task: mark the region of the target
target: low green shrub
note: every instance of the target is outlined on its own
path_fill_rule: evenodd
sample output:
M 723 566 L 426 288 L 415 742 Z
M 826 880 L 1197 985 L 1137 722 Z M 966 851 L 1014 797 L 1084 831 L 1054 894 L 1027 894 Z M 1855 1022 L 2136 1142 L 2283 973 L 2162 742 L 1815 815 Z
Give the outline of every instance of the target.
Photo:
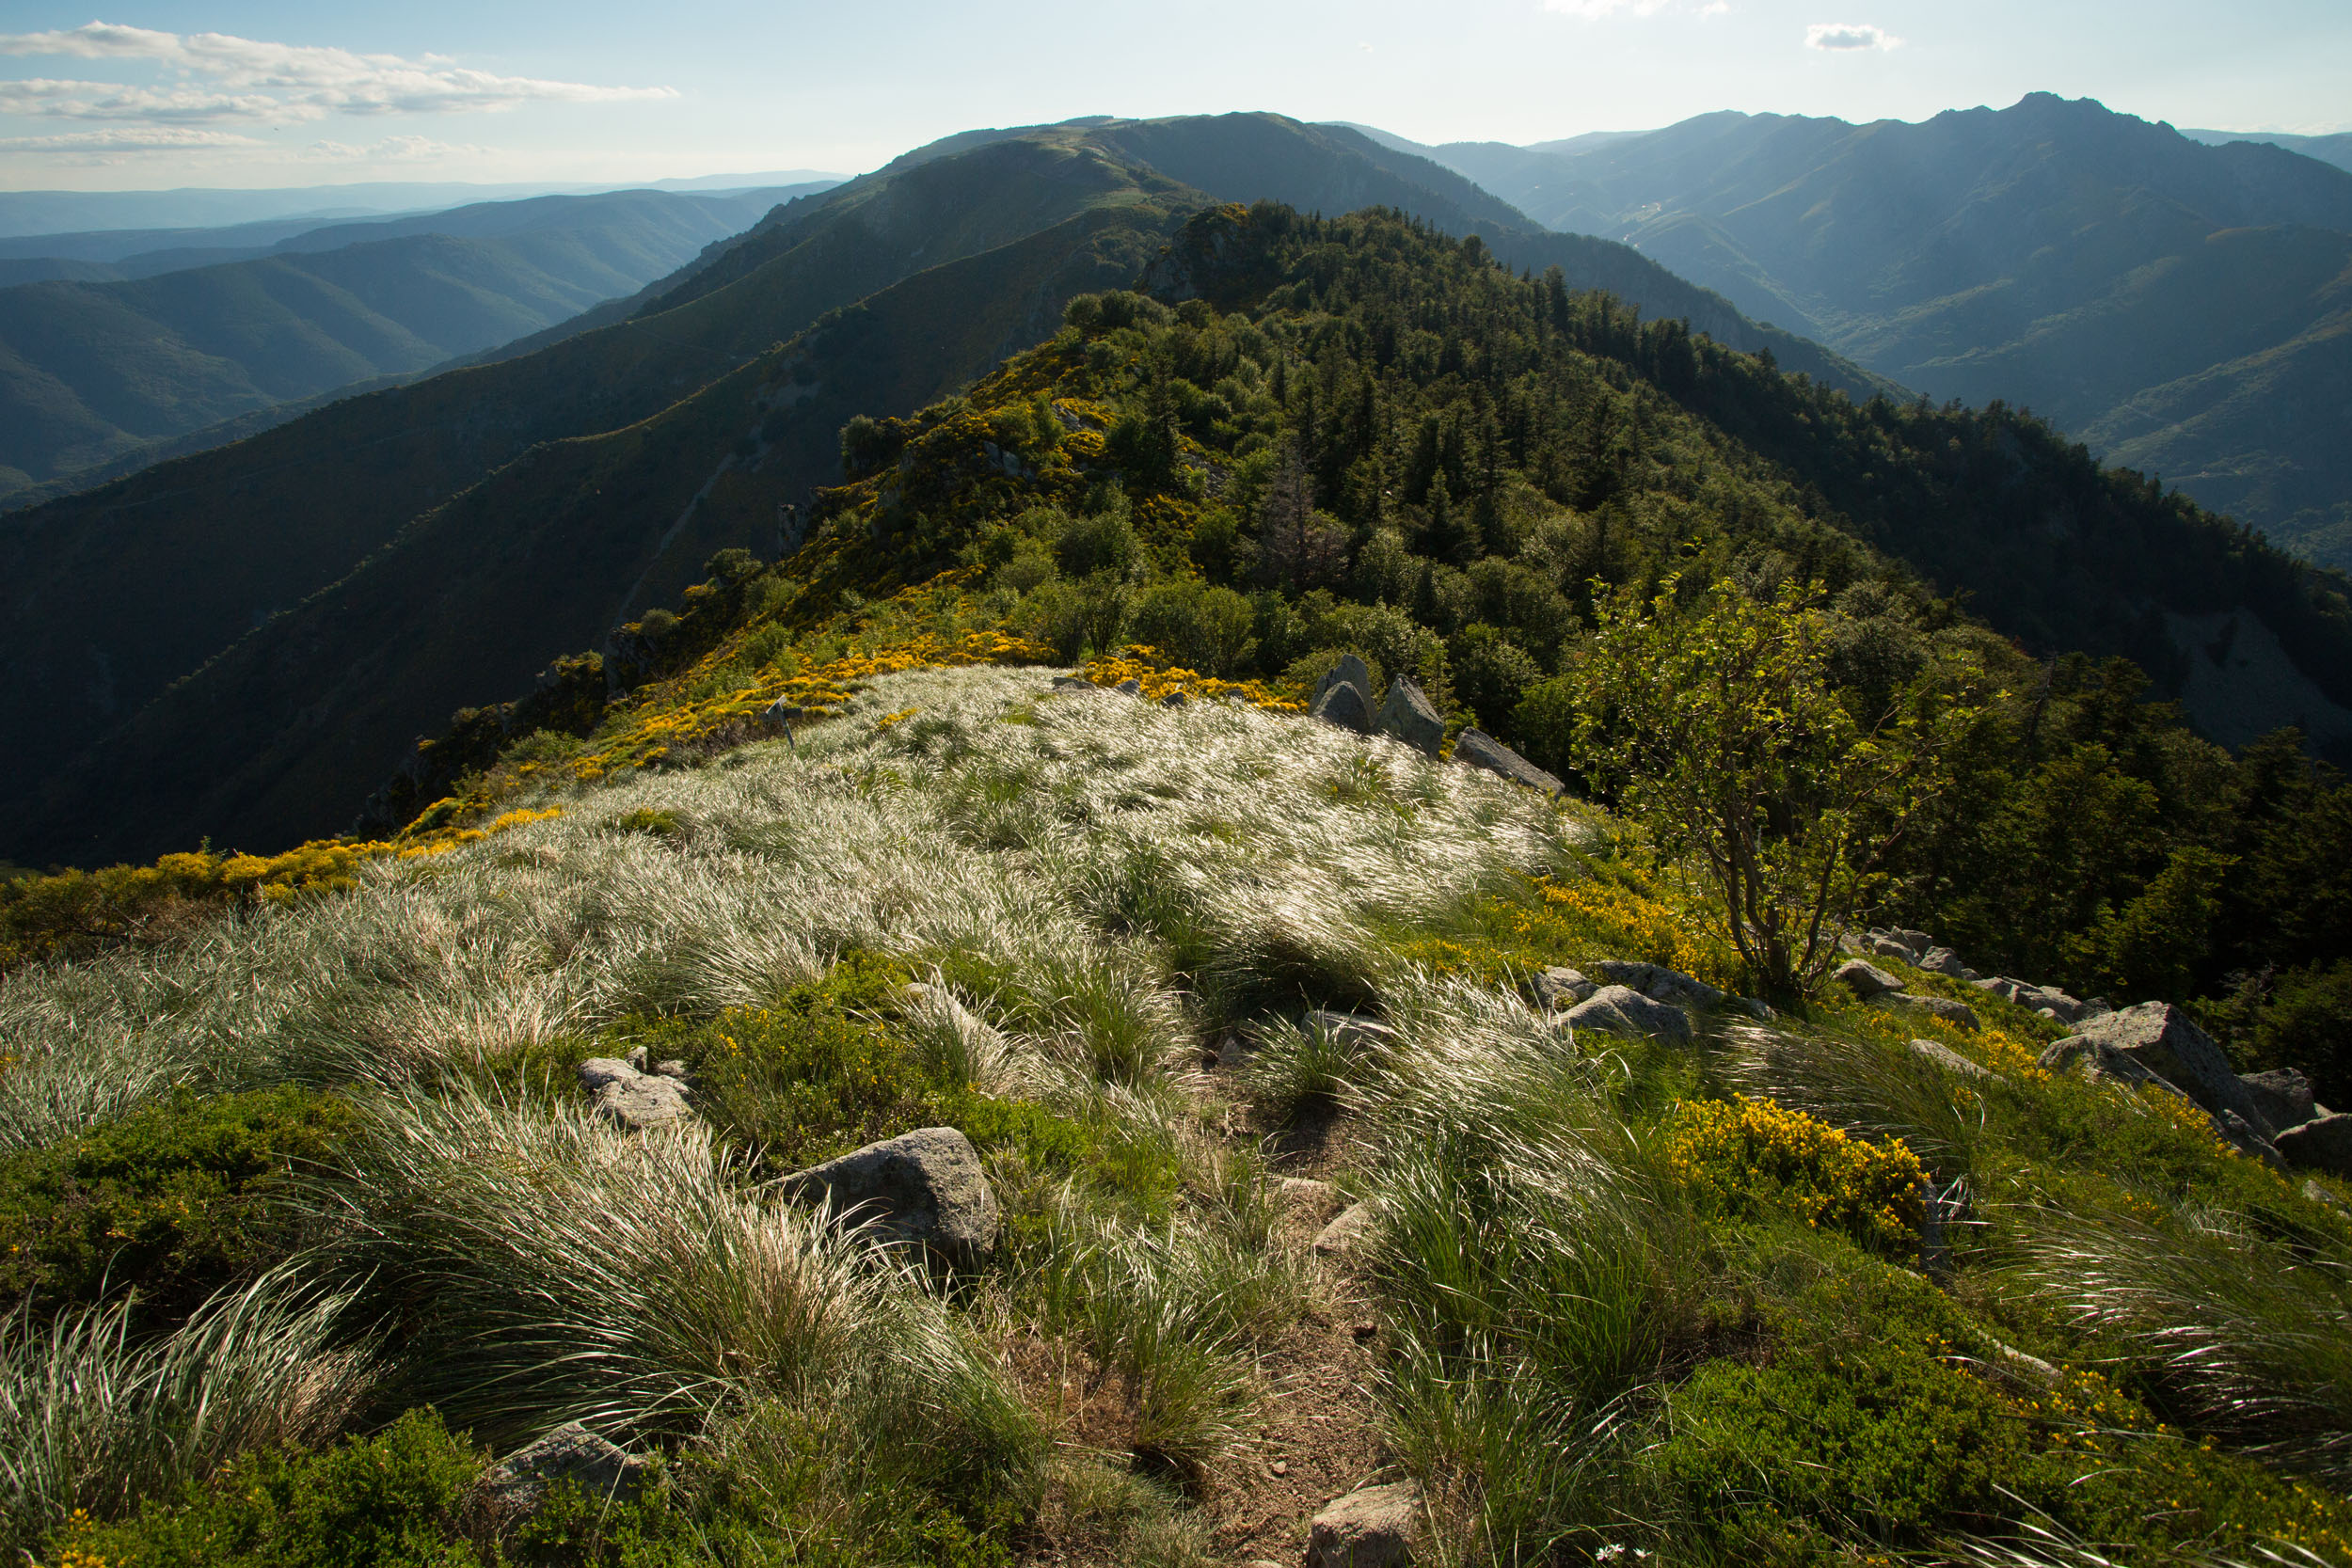
M 2283 1541 L 2341 1556 L 2352 1513 L 2341 1497 L 2177 1434 L 2099 1373 L 2061 1370 L 2049 1379 L 2010 1360 L 1929 1284 L 1905 1271 L 1867 1264 L 1764 1303 L 1762 1353 L 1708 1361 L 1669 1397 L 1664 1421 L 1670 1434 L 1647 1458 L 1672 1528 L 1702 1556 L 1740 1561 L 1851 1562 L 1857 1541 L 1905 1551 L 1960 1536 L 2004 1538 L 2029 1523 L 2052 1523 L 2077 1538 L 2125 1556 L 2179 1545 L 2249 1551 L 2257 1543 Z
M 290 1239 L 286 1223 L 269 1211 L 267 1194 L 295 1165 L 322 1159 L 349 1120 L 342 1101 L 313 1090 L 287 1086 L 206 1098 L 185 1091 L 60 1144 L 0 1159 L 0 1296 L 51 1305 L 91 1302 L 107 1292 L 135 1286 L 149 1304 L 171 1312 L 188 1309 L 234 1275 L 265 1261 Z
M 408 1412 L 379 1433 L 312 1452 L 278 1449 L 246 1453 L 175 1497 L 150 1499 L 135 1515 L 110 1524 L 78 1516 L 51 1542 L 43 1560 L 63 1568 L 474 1568 L 483 1559 L 453 1535 L 461 1498 L 482 1468 L 482 1457 L 429 1410 Z

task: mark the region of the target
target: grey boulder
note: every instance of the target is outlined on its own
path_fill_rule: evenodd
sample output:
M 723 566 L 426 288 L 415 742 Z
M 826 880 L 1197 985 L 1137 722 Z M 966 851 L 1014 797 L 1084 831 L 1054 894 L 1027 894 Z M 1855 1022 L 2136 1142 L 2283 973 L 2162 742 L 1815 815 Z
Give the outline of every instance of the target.
M 2235 1111 L 2217 1111 L 2199 1101 L 2130 1052 L 2086 1034 L 2074 1035 L 2053 1043 L 2039 1055 L 2038 1066 L 2053 1073 L 2078 1071 L 2094 1081 L 2153 1086 L 2205 1108 L 2217 1135 L 2242 1153 L 2276 1166 L 2283 1157 L 2265 1133 Z
M 1317 685 L 1310 703 L 1311 711 L 1333 687 L 1343 683 L 1355 685 L 1360 694 L 1367 694 L 1374 689 L 1370 669 L 1362 658 L 1353 654 L 1344 654 Z
M 1652 1000 L 1702 1010 L 1722 1005 L 1727 995 L 1719 989 L 1677 971 L 1647 962 L 1608 959 L 1597 966 L 1606 981 L 1634 990 Z
M 485 1472 L 474 1486 L 474 1500 L 488 1507 L 501 1524 L 536 1513 L 551 1489 L 568 1481 L 592 1503 L 633 1501 L 641 1493 L 651 1466 L 648 1461 L 628 1454 L 577 1422 L 559 1428 L 512 1454 Z
M 781 1186 L 787 1195 L 805 1200 L 830 1199 L 834 1209 L 873 1228 L 886 1241 L 923 1247 L 947 1265 L 969 1266 L 993 1249 L 1000 1226 L 999 1207 L 974 1148 L 961 1130 L 933 1126 L 874 1144 L 786 1178 Z
M 1393 1039 L 1394 1032 L 1379 1020 L 1362 1015 L 1325 1009 L 1309 1010 L 1303 1020 L 1303 1027 L 1307 1033 L 1321 1036 L 1333 1044 L 1351 1050 L 1359 1050 L 1380 1045 Z
M 1539 1004 L 1549 1010 L 1558 1010 L 1572 1006 L 1589 998 L 1599 987 L 1577 970 L 1552 965 L 1538 973 L 1531 982 Z
M 644 1072 L 628 1061 L 616 1058 L 590 1058 L 577 1069 L 578 1083 L 591 1099 L 599 1117 L 630 1131 L 643 1131 L 675 1122 L 690 1114 L 681 1078 L 661 1072 Z M 664 1067 L 676 1066 L 682 1077 L 683 1065 L 664 1063 Z
M 2274 1146 L 2289 1165 L 2325 1172 L 2338 1177 L 2352 1178 L 2352 1114 L 2340 1113 L 2317 1117 L 2277 1133 Z
M 1360 1489 L 1331 1502 L 1312 1519 L 1307 1560 L 1308 1568 L 1402 1568 L 1412 1561 L 1423 1517 L 1422 1497 L 1417 1482 L 1406 1481 Z
M 1120 694 L 1130 696 L 1139 696 L 1141 689 L 1139 680 L 1130 677 L 1116 684 L 1111 689 Z
M 1456 739 L 1454 753 L 1454 760 L 1495 774 L 1555 799 L 1564 794 L 1564 786 L 1558 778 L 1528 762 L 1515 752 L 1477 729 L 1466 729 Z
M 2180 1009 L 2168 1003 L 2150 1002 L 2083 1022 L 2078 1034 L 2126 1055 L 2181 1090 L 2218 1117 L 2225 1111 L 2244 1120 L 2257 1135 L 2267 1138 L 2276 1132 L 2252 1092 L 2239 1078 L 2217 1045 Z
M 2307 1077 L 2296 1069 L 2283 1069 L 2241 1076 L 2241 1080 L 2272 1127 L 2281 1132 L 2313 1119 L 2321 1114 Z
M 1310 711 L 1312 718 L 1359 734 L 1370 734 L 1372 727 L 1372 710 L 1363 690 L 1353 682 L 1343 681 L 1327 685 L 1317 696 Z
M 1840 965 L 1834 973 L 1834 979 L 1846 986 L 1857 998 L 1867 1001 L 1887 994 L 1902 990 L 1904 982 L 1863 958 L 1852 958 Z
M 1444 722 L 1416 683 L 1406 676 L 1399 675 L 1392 679 L 1374 722 L 1376 730 L 1434 757 L 1439 753 L 1444 738 Z
M 1925 1039 L 1914 1039 L 1909 1042 L 1910 1049 L 1915 1056 L 1947 1072 L 1996 1083 L 2008 1083 L 2007 1078 L 1937 1042 Z
M 1572 1029 L 1589 1029 L 1637 1037 L 1647 1037 L 1673 1042 L 1688 1041 L 1692 1036 L 1692 1022 L 1680 1007 L 1654 1000 L 1624 986 L 1611 984 L 1568 1010 L 1564 1017 Z
M 1344 1257 L 1358 1250 L 1370 1234 L 1375 1212 L 1369 1203 L 1359 1202 L 1345 1209 L 1322 1228 L 1311 1243 L 1314 1254 L 1326 1257 Z

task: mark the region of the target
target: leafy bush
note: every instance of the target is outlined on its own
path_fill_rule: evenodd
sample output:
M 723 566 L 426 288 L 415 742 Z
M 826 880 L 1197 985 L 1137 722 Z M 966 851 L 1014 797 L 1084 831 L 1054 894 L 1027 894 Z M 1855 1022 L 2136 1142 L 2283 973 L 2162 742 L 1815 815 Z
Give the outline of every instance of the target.
M 135 1516 L 112 1524 L 81 1517 L 53 1539 L 48 1559 L 66 1568 L 96 1568 L 100 1564 L 142 1568 L 473 1568 L 483 1560 L 473 1547 L 453 1538 L 461 1498 L 482 1468 L 482 1458 L 428 1410 L 410 1410 L 379 1433 L 312 1452 L 275 1448 L 244 1454 L 215 1474 L 192 1481 L 178 1495 L 151 1499 Z
M 0 1158 L 0 1294 L 42 1304 L 94 1302 L 107 1290 L 137 1289 L 146 1306 L 184 1312 L 237 1273 L 264 1260 L 286 1241 L 287 1226 L 265 1208 L 269 1191 L 294 1167 L 321 1161 L 350 1118 L 342 1101 L 290 1086 L 203 1099 L 183 1088 L 170 1098 L 65 1142 Z
M 1688 1101 L 1677 1111 L 1665 1153 L 1670 1169 L 1706 1209 L 1730 1219 L 1751 1219 L 1776 1211 L 1793 1212 L 1809 1226 L 1843 1231 L 1867 1247 L 1896 1253 L 1915 1250 L 1923 1217 L 1923 1167 L 1915 1155 L 1898 1140 L 1879 1146 L 1862 1141 L 1799 1111 L 1743 1097 L 1733 1101 Z
M 1223 678 L 1245 671 L 1255 650 L 1254 613 L 1248 599 L 1231 589 L 1181 580 L 1157 584 L 1141 594 L 1136 606 L 1130 633 L 1137 642 L 1152 647 L 1179 665 Z

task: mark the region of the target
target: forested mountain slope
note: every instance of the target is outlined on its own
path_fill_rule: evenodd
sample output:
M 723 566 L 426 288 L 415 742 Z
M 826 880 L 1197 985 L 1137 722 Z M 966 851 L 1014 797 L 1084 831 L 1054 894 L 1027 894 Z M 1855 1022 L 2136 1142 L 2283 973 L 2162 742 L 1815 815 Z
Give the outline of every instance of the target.
M 2352 458 L 2337 433 L 2352 355 L 2352 172 L 2253 140 L 2211 147 L 2087 102 L 2036 94 L 2005 110 L 1953 111 L 1918 124 L 1713 113 L 1658 132 L 1530 149 L 1469 144 L 1429 150 L 1551 227 L 1622 239 L 1755 315 L 1794 328 L 1903 385 L 1934 397 L 2026 405 L 2119 463 L 2156 473 L 2316 561 L 2352 566 Z
M 409 374 L 538 330 L 674 271 L 715 240 L 741 231 L 791 192 L 710 197 L 641 191 L 485 204 L 420 217 L 312 229 L 257 248 L 248 258 L 166 255 L 113 282 L 47 281 L 0 289 L 0 499 L 8 489 L 56 480 L 251 411 L 388 375 Z
M 728 513 L 705 502 L 675 549 L 661 546 L 679 515 L 641 504 L 646 495 L 681 508 L 712 476 L 711 468 L 634 475 L 624 484 L 541 492 L 523 471 L 498 481 L 502 508 L 480 520 L 487 578 L 464 591 L 538 600 L 554 592 L 520 546 L 560 515 L 639 541 L 646 554 L 617 584 L 596 578 L 579 594 L 485 626 L 461 645 L 486 660 L 469 692 L 391 678 L 384 658 L 438 657 L 382 623 L 361 642 L 327 622 L 265 625 L 341 579 L 407 528 L 540 444 L 626 433 L 790 339 L 825 313 L 930 269 L 1057 230 L 1072 247 L 1054 260 L 1024 250 L 1007 300 L 959 304 L 978 324 L 1025 322 L 1041 335 L 1071 290 L 1104 286 L 1086 257 L 1133 252 L 1073 216 L 1130 213 L 1129 235 L 1156 235 L 1171 214 L 1209 198 L 1122 151 L 1118 138 L 1146 138 L 1155 154 L 1243 181 L 1236 139 L 1283 180 L 1396 190 L 1441 220 L 1462 212 L 1443 191 L 1419 194 L 1360 150 L 1275 115 L 1102 123 L 974 136 L 781 209 L 739 242 L 699 257 L 629 317 L 526 354 L 331 406 L 233 447 L 187 459 L 0 521 L 0 573 L 13 615 L 0 638 L 0 739 L 40 744 L 56 767 L 0 784 L 0 806 L 45 795 L 75 817 L 72 837 L 20 816 L 0 856 L 108 860 L 178 832 L 104 808 L 105 792 L 75 806 L 57 781 L 114 779 L 112 768 L 68 761 L 240 639 L 284 681 L 256 710 L 183 687 L 140 726 L 182 736 L 282 732 L 317 745 L 341 783 L 306 799 L 296 816 L 230 815 L 199 831 L 261 841 L 335 826 L 351 784 L 364 788 L 396 763 L 405 738 L 598 636 L 613 616 L 675 596 L 710 547 L 778 548 L 778 510 L 833 476 L 821 451 L 808 466 L 771 468 L 757 506 Z M 1616 286 L 1656 314 L 1695 314 L 1740 348 L 1763 347 L 1860 391 L 1870 379 L 1804 341 L 1747 325 L 1721 302 L 1621 248 L 1564 237 L 1496 238 L 1566 264 L 1577 286 Z M 929 335 L 880 354 L 883 364 L 936 354 L 929 374 L 888 383 L 916 402 L 829 405 L 830 415 L 907 413 L 1028 340 L 947 334 L 918 309 L 902 318 Z M 182 751 L 176 742 L 154 753 L 156 797 L 194 803 L 246 761 L 242 744 Z M 338 729 L 345 716 L 303 690 L 339 689 L 363 659 L 388 678 L 368 699 L 382 717 L 366 752 Z M 530 640 L 546 624 L 570 628 L 551 642 Z M 634 597 L 613 594 L 648 571 Z

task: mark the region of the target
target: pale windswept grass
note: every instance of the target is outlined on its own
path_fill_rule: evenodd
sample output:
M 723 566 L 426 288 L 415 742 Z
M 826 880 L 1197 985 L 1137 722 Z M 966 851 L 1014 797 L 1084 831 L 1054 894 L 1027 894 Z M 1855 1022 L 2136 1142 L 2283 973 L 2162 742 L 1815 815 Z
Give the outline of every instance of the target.
M 946 1308 L 907 1266 L 863 1245 L 827 1212 L 792 1206 L 745 1183 L 742 1169 L 695 1123 L 635 1137 L 600 1123 L 581 1107 L 515 1103 L 463 1082 L 431 1095 L 407 1089 L 363 1101 L 363 1130 L 341 1151 L 333 1177 L 310 1185 L 308 1204 L 329 1229 L 328 1264 L 405 1307 L 415 1335 L 399 1370 L 408 1392 L 485 1434 L 513 1436 L 579 1419 L 619 1433 L 693 1431 L 721 1411 L 757 1398 L 854 1408 L 867 1426 L 985 1464 L 1013 1464 L 1033 1439 L 1026 1418 Z
M 103 1519 L 118 1514 L 140 1497 L 177 1489 L 252 1447 L 313 1441 L 335 1432 L 365 1390 L 370 1375 L 367 1351 L 339 1341 L 338 1325 L 352 1297 L 304 1291 L 292 1271 L 280 1269 L 215 1297 L 179 1329 L 158 1339 L 132 1337 L 133 1302 L 66 1310 L 43 1321 L 20 1311 L 0 1322 L 0 1549 L 29 1549 L 77 1508 Z
M 2352 1259 L 2325 1236 L 2240 1215 L 2191 1206 L 2179 1209 L 2165 1226 L 2122 1213 L 2034 1209 L 2020 1214 L 2028 1279 L 2088 1337 L 2090 1355 L 2121 1349 L 2181 1403 L 2196 1424 L 2231 1435 L 2244 1446 L 2337 1482 L 2352 1478 Z
M 958 966 L 957 981 L 1044 1065 L 1074 1080 L 1138 1086 L 1233 1008 L 1279 999 L 1371 1004 L 1395 967 L 1374 932 L 1423 920 L 1507 873 L 1555 864 L 1563 849 L 1560 819 L 1537 800 L 1488 777 L 1312 723 L 1216 704 L 1164 710 L 1104 694 L 1046 695 L 1041 671 L 911 672 L 876 682 L 845 717 L 804 736 L 798 755 L 773 742 L 734 752 L 714 767 L 612 782 L 560 800 L 565 813 L 423 861 L 371 863 L 356 890 L 219 922 L 176 948 L 22 973 L 0 984 L 0 1053 L 19 1063 L 0 1080 L 0 1148 L 53 1140 L 184 1083 L 207 1089 L 284 1081 L 401 1083 L 640 1012 L 699 1012 L 771 1002 L 851 947 Z M 667 838 L 613 830 L 636 810 L 673 812 L 687 829 Z M 875 716 L 911 709 L 916 718 L 878 729 Z

